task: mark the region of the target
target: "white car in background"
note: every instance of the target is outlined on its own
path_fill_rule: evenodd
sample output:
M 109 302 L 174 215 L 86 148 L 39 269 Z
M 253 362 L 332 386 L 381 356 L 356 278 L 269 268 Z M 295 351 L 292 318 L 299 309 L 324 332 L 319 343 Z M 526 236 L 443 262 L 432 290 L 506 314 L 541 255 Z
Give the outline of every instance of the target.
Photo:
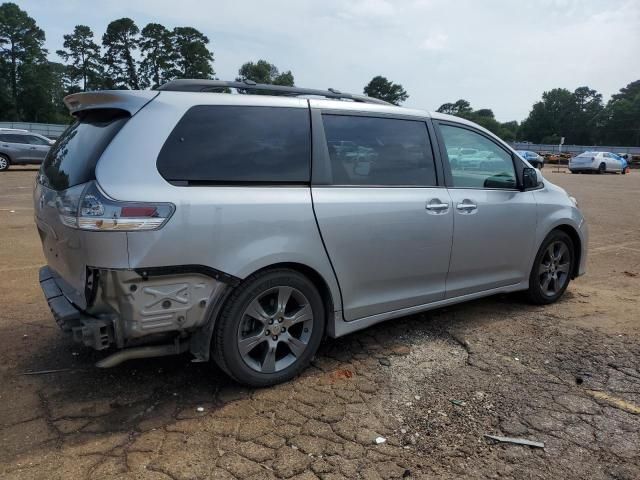
M 571 173 L 590 172 L 596 172 L 600 174 L 605 173 L 615 173 L 619 172 L 625 175 L 626 171 L 626 166 L 620 157 L 610 152 L 600 152 L 588 151 L 570 159 L 568 167 Z

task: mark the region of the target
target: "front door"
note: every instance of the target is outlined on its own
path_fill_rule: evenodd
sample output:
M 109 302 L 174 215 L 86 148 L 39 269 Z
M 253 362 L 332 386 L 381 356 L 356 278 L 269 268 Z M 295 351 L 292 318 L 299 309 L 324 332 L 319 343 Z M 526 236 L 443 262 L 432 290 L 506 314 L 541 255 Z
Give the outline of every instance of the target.
M 443 299 L 452 238 L 453 212 L 447 188 L 438 184 L 434 158 L 426 124 L 422 121 L 351 114 L 326 114 L 314 116 L 323 124 L 323 153 L 314 156 L 314 162 L 325 161 L 329 169 L 328 180 L 322 185 L 314 184 L 312 190 L 314 209 L 322 237 L 339 282 L 342 295 L 344 319 L 348 321 Z
M 523 192 L 518 189 L 513 158 L 510 152 L 483 133 L 461 125 L 441 123 L 437 127 L 440 131 L 451 174 L 449 189 L 454 211 L 454 231 L 450 266 L 447 280 L 446 297 L 451 298 L 518 283 L 528 278 L 536 227 L 536 203 L 532 192 Z

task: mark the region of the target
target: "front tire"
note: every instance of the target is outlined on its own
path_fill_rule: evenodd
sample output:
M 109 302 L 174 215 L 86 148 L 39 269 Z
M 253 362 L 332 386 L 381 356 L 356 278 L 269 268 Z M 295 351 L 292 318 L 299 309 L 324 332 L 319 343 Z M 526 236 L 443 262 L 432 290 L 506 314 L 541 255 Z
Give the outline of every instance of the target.
M 324 334 L 325 320 L 324 304 L 318 290 L 308 278 L 296 271 L 288 269 L 277 269 L 256 274 L 248 278 L 235 290 L 227 301 L 217 322 L 212 342 L 212 356 L 220 368 L 238 382 L 253 387 L 264 387 L 287 381 L 300 374 L 309 364 L 317 351 Z
M 8 169 L 10 165 L 10 161 L 9 158 L 4 155 L 0 155 L 0 171 L 4 171 Z
M 606 173 L 606 167 L 605 163 L 600 163 L 599 167 L 598 168 L 598 174 L 602 174 Z
M 529 288 L 527 292 L 527 296 L 530 302 L 539 305 L 554 303 L 563 295 L 571 279 L 572 272 L 574 271 L 575 253 L 573 242 L 567 234 L 559 230 L 554 230 L 544 240 L 536 256 L 529 279 Z

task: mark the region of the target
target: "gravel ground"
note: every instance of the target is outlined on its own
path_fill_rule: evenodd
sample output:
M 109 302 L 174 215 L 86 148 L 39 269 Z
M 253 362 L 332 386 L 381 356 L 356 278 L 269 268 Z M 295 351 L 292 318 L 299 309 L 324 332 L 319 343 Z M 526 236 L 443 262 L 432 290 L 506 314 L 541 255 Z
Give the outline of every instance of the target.
M 37 284 L 37 270 L 44 262 L 32 218 L 31 193 L 35 170 L 13 169 L 0 175 L 0 477 L 28 479 L 111 478 L 188 479 L 497 478 L 640 479 L 640 311 L 637 292 L 640 287 L 640 173 L 598 176 L 555 173 L 547 166 L 544 174 L 577 197 L 591 227 L 588 274 L 572 283 L 561 302 L 544 308 L 523 304 L 517 296 L 500 296 L 392 321 L 337 340 L 326 340 L 314 365 L 299 379 L 271 389 L 249 390 L 239 387 L 210 365 L 192 364 L 187 356 L 130 362 L 106 371 L 92 367 L 100 355 L 75 345 L 57 329 Z M 486 433 L 544 442 L 544 449 L 496 443 L 484 437 Z M 42 375 L 28 375 L 24 372 L 65 369 Z

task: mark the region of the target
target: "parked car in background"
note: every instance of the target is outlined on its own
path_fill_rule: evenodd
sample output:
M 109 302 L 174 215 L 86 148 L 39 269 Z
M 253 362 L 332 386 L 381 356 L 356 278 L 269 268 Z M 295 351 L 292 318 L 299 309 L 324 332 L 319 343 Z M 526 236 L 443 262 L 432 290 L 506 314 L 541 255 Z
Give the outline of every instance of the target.
M 571 173 L 596 172 L 600 174 L 605 173 L 620 173 L 625 174 L 627 167 L 626 161 L 617 155 L 609 152 L 602 152 L 588 151 L 570 159 L 568 167 Z
M 537 153 L 532 151 L 528 151 L 518 150 L 517 153 L 523 158 L 529 162 L 533 167 L 541 169 L 544 167 L 544 157 L 543 157 Z
M 12 165 L 41 164 L 52 146 L 55 142 L 41 135 L 24 130 L 16 129 L 0 129 L 0 171 L 6 170 Z
M 460 117 L 403 108 L 360 95 L 269 85 L 250 85 L 255 91 L 281 95 L 234 95 L 209 91 L 222 88 L 247 89 L 248 83 L 207 80 L 176 80 L 151 91 L 110 91 L 72 94 L 64 101 L 77 120 L 60 138 L 40 170 L 34 192 L 34 216 L 48 265 L 40 270 L 40 284 L 56 322 L 77 341 L 98 350 L 111 350 L 98 366 L 109 367 L 129 359 L 191 352 L 197 362 L 212 358 L 231 377 L 250 386 L 265 386 L 291 379 L 310 364 L 324 336 L 339 337 L 389 319 L 495 294 L 524 290 L 532 303 L 549 304 L 561 298 L 571 279 L 585 272 L 588 228 L 574 198 L 547 180 L 493 133 Z

